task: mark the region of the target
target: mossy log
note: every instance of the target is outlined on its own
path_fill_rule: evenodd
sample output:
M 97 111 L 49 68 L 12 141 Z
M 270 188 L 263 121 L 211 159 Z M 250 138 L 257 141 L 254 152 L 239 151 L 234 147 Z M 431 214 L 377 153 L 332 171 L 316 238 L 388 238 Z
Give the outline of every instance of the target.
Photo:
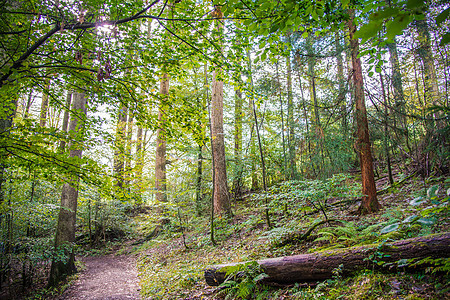
M 350 275 L 355 272 L 367 268 L 381 269 L 404 268 L 415 270 L 419 270 L 429 266 L 424 264 L 416 264 L 414 267 L 412 261 L 416 262 L 425 258 L 446 258 L 450 256 L 450 233 L 437 234 L 397 241 L 391 243 L 367 245 L 326 251 L 308 254 L 265 259 L 257 261 L 261 266 L 268 277 L 264 279 L 264 283 L 290 284 L 295 283 L 316 281 L 328 279 L 333 277 L 333 270 L 339 268 L 342 276 Z M 205 271 L 205 277 L 206 283 L 212 286 L 216 286 L 225 281 L 227 275 L 224 271 L 224 267 L 241 264 L 243 263 L 233 263 L 229 264 L 209 266 Z M 374 261 L 383 262 L 381 266 Z M 405 266 L 405 259 L 410 263 Z

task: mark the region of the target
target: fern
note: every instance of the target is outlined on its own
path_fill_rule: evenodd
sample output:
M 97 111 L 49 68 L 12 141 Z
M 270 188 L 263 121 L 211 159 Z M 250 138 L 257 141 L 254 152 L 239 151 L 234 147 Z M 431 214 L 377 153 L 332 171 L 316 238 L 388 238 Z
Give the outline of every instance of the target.
M 256 261 L 247 262 L 247 263 L 224 267 L 220 270 L 226 273 L 226 279 L 220 286 L 222 289 L 219 294 L 226 295 L 225 299 L 234 299 L 238 298 L 243 299 L 248 299 L 255 291 L 257 286 L 260 281 L 267 277 L 262 268 Z

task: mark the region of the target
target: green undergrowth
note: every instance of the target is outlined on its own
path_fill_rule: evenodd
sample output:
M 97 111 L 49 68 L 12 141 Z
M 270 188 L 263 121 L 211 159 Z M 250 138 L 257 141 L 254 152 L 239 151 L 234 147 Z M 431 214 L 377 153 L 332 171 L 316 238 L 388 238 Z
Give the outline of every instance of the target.
M 356 215 L 360 186 L 350 175 L 339 175 L 324 181 L 290 181 L 271 187 L 267 193 L 254 193 L 245 200 L 233 204 L 233 217 L 216 219 L 214 225 L 216 246 L 211 242 L 209 216 L 198 217 L 187 213 L 175 215 L 170 218 L 170 222 L 160 227 L 159 233 L 151 239 L 135 246 L 132 251 L 140 255 L 139 270 L 142 296 L 146 299 L 392 299 L 445 299 L 450 296 L 448 281 L 449 259 L 437 260 L 421 273 L 407 275 L 402 270 L 387 274 L 366 269 L 351 277 L 342 277 L 338 268 L 334 271 L 334 278 L 323 282 L 305 283 L 281 287 L 265 286 L 261 281 L 264 277 L 264 271 L 254 272 L 233 269 L 228 280 L 218 288 L 206 286 L 203 271 L 207 266 L 232 262 L 254 261 L 259 259 L 307 253 L 391 241 L 449 231 L 448 220 L 449 213 L 448 206 L 450 182 L 449 178 L 433 178 L 424 182 L 418 178 L 411 178 L 395 188 L 379 196 L 379 200 L 383 207 L 378 213 L 364 216 Z M 149 235 L 158 225 L 158 216 L 154 215 L 139 216 L 142 232 Z M 273 227 L 267 228 L 264 215 L 266 198 Z M 370 260 L 375 264 L 382 264 L 383 253 L 375 254 Z

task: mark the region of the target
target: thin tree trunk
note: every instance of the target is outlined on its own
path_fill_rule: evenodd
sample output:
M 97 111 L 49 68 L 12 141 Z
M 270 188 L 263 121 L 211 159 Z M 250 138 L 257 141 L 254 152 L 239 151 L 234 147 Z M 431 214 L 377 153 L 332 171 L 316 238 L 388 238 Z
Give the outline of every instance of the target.
M 408 130 L 406 122 L 405 109 L 405 104 L 403 88 L 402 81 L 402 76 L 400 70 L 396 40 L 391 43 L 387 44 L 390 56 L 390 62 L 392 70 L 392 84 L 394 93 L 394 97 L 395 117 L 396 115 L 395 121 L 399 120 L 400 126 L 401 131 L 406 140 L 409 149 L 408 134 Z M 397 127 L 396 123 L 394 123 L 394 127 Z
M 143 130 L 142 126 L 138 126 L 137 134 L 136 153 L 135 175 L 136 181 L 137 194 L 136 201 L 136 205 L 142 205 L 143 182 L 143 177 L 142 179 L 144 162 L 143 139 Z
M 211 107 L 211 122 L 212 132 L 211 141 L 214 154 L 213 156 L 214 164 L 214 173 L 215 177 L 214 182 L 215 187 L 214 200 L 214 207 L 215 213 L 223 213 L 230 214 L 231 212 L 230 199 L 228 189 L 226 169 L 226 163 L 224 137 L 223 124 L 223 81 L 221 80 L 222 72 L 220 68 L 217 65 L 213 73 Z M 222 20 L 218 20 L 217 25 L 218 39 L 221 39 L 223 28 Z M 214 15 L 217 18 L 221 19 L 223 15 L 219 6 L 215 6 Z
M 343 132 L 343 140 L 346 141 L 348 137 L 347 134 L 348 134 L 347 111 L 346 103 L 345 98 L 344 73 L 343 72 L 342 45 L 341 45 L 339 32 L 336 32 L 335 36 L 336 52 L 337 69 L 338 91 L 337 103 L 341 108 L 341 124 Z
M 388 172 L 388 176 L 390 184 L 393 186 L 394 182 L 392 174 L 391 162 L 389 150 L 389 142 L 388 135 L 389 137 L 388 126 L 388 104 L 385 89 L 383 77 L 381 73 L 379 73 L 380 81 L 381 83 L 382 93 L 384 104 L 384 148 L 387 161 Z
M 235 119 L 234 126 L 234 148 L 235 164 L 235 168 L 233 184 L 233 189 L 235 200 L 241 192 L 241 186 L 242 164 L 242 117 L 243 111 L 242 106 L 243 108 L 242 92 L 239 86 L 235 90 L 235 107 L 234 115 Z
M 125 135 L 128 109 L 123 103 L 119 111 L 118 116 L 118 120 L 116 130 L 116 135 L 114 157 L 114 175 L 116 180 L 115 185 L 118 189 L 116 192 L 119 193 L 118 198 L 122 199 L 123 188 L 124 180 L 124 167 L 125 139 Z
M 11 97 L 9 101 L 0 101 L 0 110 L 2 113 L 0 116 L 0 204 L 4 203 L 5 195 L 3 188 L 3 185 L 5 181 L 6 161 L 9 155 L 10 154 L 5 151 L 10 143 L 9 137 L 11 128 L 13 124 L 13 119 L 16 113 L 17 105 L 17 97 Z M 6 85 L 4 88 L 5 89 L 9 88 Z
M 256 108 L 253 97 L 254 97 L 254 87 L 252 74 L 252 70 L 250 52 L 248 52 L 249 70 L 249 74 L 251 83 L 252 93 L 251 99 L 256 130 L 259 148 L 261 162 L 262 170 L 263 187 L 265 192 L 267 193 L 266 173 L 265 162 L 259 130 L 258 121 L 256 110 Z M 265 198 L 265 215 L 267 227 L 270 229 L 271 227 L 268 204 L 268 195 L 266 195 Z
M 377 200 L 373 166 L 367 116 L 364 95 L 363 73 L 362 75 L 361 61 L 358 56 L 359 52 L 359 41 L 353 37 L 356 31 L 356 27 L 354 23 L 354 11 L 352 11 L 348 24 L 352 60 L 353 74 L 353 80 L 355 91 L 356 117 L 357 127 L 357 148 L 360 157 L 362 184 L 362 188 L 363 198 L 359 210 L 361 214 L 376 212 L 382 207 Z
M 133 127 L 134 117 L 133 112 L 129 109 L 128 114 L 127 130 L 126 139 L 125 160 L 125 169 L 124 180 L 125 186 L 130 192 L 130 184 L 132 176 L 132 159 L 131 155 L 133 140 L 132 138 L 133 134 Z
M 287 166 L 286 147 L 285 140 L 284 127 L 285 129 L 284 120 L 284 115 L 283 104 L 282 93 L 280 77 L 279 74 L 278 63 L 277 61 L 275 65 L 276 67 L 276 72 L 278 88 L 280 106 L 281 124 L 282 145 L 283 149 L 283 157 L 284 167 L 283 172 L 284 176 L 284 180 L 287 180 L 289 177 L 287 173 Z
M 29 116 L 29 111 L 31 107 L 33 100 L 33 89 L 31 88 L 28 95 L 26 106 L 24 110 L 23 118 L 28 118 Z
M 161 80 L 160 85 L 160 96 L 161 98 L 159 107 L 158 120 L 159 125 L 156 134 L 157 135 L 156 142 L 155 174 L 155 178 L 156 200 L 162 202 L 167 202 L 167 197 L 166 190 L 167 192 L 166 177 L 166 141 L 165 132 L 164 128 L 167 121 L 165 116 L 166 112 L 166 103 L 168 98 L 169 92 L 169 78 L 168 74 L 164 74 Z
M 70 107 L 72 99 L 72 94 L 69 90 L 67 93 L 66 99 L 64 112 L 63 119 L 62 127 L 62 131 L 67 134 L 67 132 L 69 121 L 69 117 Z M 63 138 L 60 142 L 59 148 L 59 152 L 62 153 L 65 151 L 66 142 Z
M 417 52 L 423 63 L 425 80 L 424 84 L 425 86 L 425 105 L 439 105 L 440 96 L 433 57 L 431 46 L 430 34 L 426 20 L 417 20 L 416 25 L 418 32 L 419 36 L 419 40 L 420 46 Z
M 309 120 L 307 111 L 306 106 L 306 102 L 304 96 L 303 87 L 301 79 L 300 68 L 300 64 L 299 62 L 299 67 L 297 71 L 298 78 L 300 91 L 301 93 L 301 99 L 303 115 L 305 121 L 306 129 L 306 133 L 307 151 L 309 160 L 314 177 L 316 176 L 315 166 L 314 165 L 312 157 L 311 142 L 310 137 L 310 133 Z
M 50 80 L 46 80 L 46 84 L 43 91 L 42 98 L 40 113 L 40 120 L 39 124 L 41 127 L 45 127 L 47 120 L 47 115 L 49 103 L 49 94 L 50 84 Z
M 55 239 L 55 250 L 58 254 L 61 250 L 67 256 L 67 260 L 62 260 L 58 255 L 53 258 L 51 266 L 49 281 L 49 286 L 54 286 L 64 278 L 76 271 L 75 263 L 75 257 L 73 245 L 75 241 L 76 217 L 78 193 L 79 177 L 77 174 L 70 174 L 67 181 L 63 186 L 61 196 L 61 203 Z M 73 114 L 69 126 L 69 132 L 73 133 L 69 145 L 69 157 L 76 157 L 81 158 L 83 145 L 81 141 L 76 141 L 76 136 L 80 131 L 84 131 L 84 123 L 86 116 L 86 99 L 84 93 L 73 93 L 73 105 L 72 110 Z
M 297 176 L 295 145 L 295 128 L 293 103 L 292 82 L 292 73 L 290 52 L 289 50 L 286 57 L 287 77 L 287 85 L 288 107 L 288 112 L 287 121 L 289 129 L 288 142 L 289 157 L 289 161 L 290 179 L 293 180 L 298 179 Z
M 214 246 L 216 245 L 215 238 L 215 228 L 214 224 L 215 214 L 215 195 L 216 191 L 215 186 L 216 188 L 215 179 L 216 181 L 215 170 L 216 170 L 215 166 L 214 153 L 215 155 L 214 146 L 211 139 L 211 153 L 212 157 L 211 161 L 212 181 L 212 186 L 210 206 L 210 237 L 211 241 Z M 210 137 L 212 138 L 213 134 L 212 126 L 211 109 L 211 101 L 209 101 L 208 88 L 208 81 L 207 62 L 204 66 L 205 82 L 205 89 L 206 97 L 208 101 L 208 121 Z

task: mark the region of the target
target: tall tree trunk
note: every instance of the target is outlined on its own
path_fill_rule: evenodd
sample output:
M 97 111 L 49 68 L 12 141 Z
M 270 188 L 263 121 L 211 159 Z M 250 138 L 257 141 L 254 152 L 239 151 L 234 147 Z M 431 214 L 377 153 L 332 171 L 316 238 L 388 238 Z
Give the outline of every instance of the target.
M 426 20 L 416 20 L 416 25 L 419 37 L 420 46 L 417 52 L 423 63 L 425 79 L 425 105 L 435 105 L 439 104 L 440 96 L 433 57 L 431 46 L 430 34 Z
M 236 198 L 241 192 L 241 186 L 242 164 L 242 117 L 243 111 L 242 106 L 243 108 L 242 92 L 239 86 L 235 90 L 235 101 L 234 110 L 235 108 L 234 115 L 235 119 L 234 126 L 234 146 L 235 168 L 233 186 L 234 197 Z
M 288 169 L 287 168 L 287 164 L 286 149 L 285 140 L 284 127 L 285 129 L 284 120 L 284 113 L 283 104 L 282 93 L 280 76 L 279 75 L 278 63 L 277 61 L 275 65 L 276 67 L 276 72 L 278 88 L 280 106 L 281 124 L 282 145 L 283 149 L 283 157 L 284 167 L 283 172 L 284 176 L 284 180 L 287 180 L 289 177 L 287 173 Z
M 384 148 L 387 162 L 388 172 L 388 176 L 390 184 L 393 185 L 394 182 L 392 174 L 391 161 L 390 156 L 389 145 L 389 141 L 388 120 L 388 103 L 385 91 L 385 89 L 383 77 L 381 73 L 379 73 L 380 81 L 382 90 L 382 94 L 384 105 Z
M 30 88 L 25 109 L 24 108 L 23 118 L 28 118 L 29 116 L 29 111 L 31 107 L 33 100 L 33 88 Z
M 427 119 L 425 123 L 426 132 L 425 139 L 423 142 L 425 155 L 424 173 L 429 174 L 434 167 L 447 169 L 448 156 L 438 154 L 448 152 L 448 134 L 441 134 L 445 124 L 445 120 L 440 120 L 442 114 L 438 111 L 427 116 L 427 111 L 423 111 Z M 426 20 L 417 20 L 416 25 L 418 33 L 419 43 L 418 54 L 423 64 L 424 88 L 424 108 L 427 109 L 433 106 L 442 105 L 441 101 L 441 97 L 438 85 L 431 44 L 431 40 L 428 25 Z
M 45 127 L 47 120 L 47 115 L 49 104 L 49 94 L 50 84 L 50 80 L 47 79 L 43 91 L 42 96 L 42 100 L 41 105 L 39 125 L 42 127 Z
M 288 112 L 287 121 L 289 129 L 288 141 L 289 157 L 289 161 L 290 179 L 293 180 L 297 179 L 296 154 L 295 128 L 294 115 L 293 95 L 292 88 L 292 79 L 291 56 L 289 50 L 286 57 L 287 77 L 287 86 L 288 108 Z
M 407 148 L 410 150 L 409 140 L 409 136 L 406 118 L 405 112 L 406 114 L 404 94 L 402 82 L 402 76 L 400 70 L 400 66 L 398 57 L 397 44 L 395 38 L 392 43 L 387 44 L 390 56 L 390 61 L 392 72 L 392 83 L 394 95 L 394 106 L 395 110 L 394 115 L 394 128 L 400 127 L 401 134 L 405 139 Z M 397 119 L 400 122 L 398 127 L 396 123 Z
M 305 121 L 306 131 L 306 135 L 305 137 L 307 145 L 307 152 L 311 169 L 315 178 L 316 175 L 315 167 L 314 165 L 312 157 L 312 152 L 311 147 L 309 119 L 307 110 L 306 105 L 306 101 L 304 95 L 304 89 L 302 84 L 301 75 L 301 70 L 302 68 L 300 60 L 298 60 L 298 64 L 297 73 L 299 84 L 301 99 L 302 110 L 303 112 L 303 117 Z
M 318 172 L 320 174 L 325 170 L 324 163 L 324 150 L 323 141 L 324 137 L 323 130 L 321 126 L 320 115 L 316 90 L 315 61 L 316 56 L 313 47 L 313 41 L 311 37 L 309 37 L 307 43 L 308 65 L 308 73 L 310 85 L 310 97 L 314 110 L 314 122 L 315 132 L 318 144 L 319 144 L 321 161 Z
M 132 176 L 132 156 L 131 156 L 133 140 L 132 135 L 133 137 L 133 125 L 134 117 L 133 113 L 130 109 L 128 112 L 127 132 L 126 137 L 125 159 L 125 169 L 124 180 L 125 186 L 130 192 L 130 183 Z
M 61 196 L 61 202 L 55 239 L 55 254 L 62 252 L 68 257 L 63 261 L 58 254 L 53 258 L 51 266 L 49 281 L 49 286 L 54 286 L 64 278 L 69 275 L 75 272 L 76 268 L 74 263 L 75 257 L 73 245 L 75 241 L 76 217 L 78 193 L 79 177 L 77 174 L 70 174 L 67 181 L 63 186 Z M 81 158 L 83 145 L 82 141 L 76 141 L 76 137 L 80 131 L 84 131 L 84 126 L 86 115 L 86 99 L 84 93 L 73 93 L 73 100 L 72 115 L 69 127 L 72 136 L 69 145 L 69 157 L 76 157 Z
M 376 212 L 382 207 L 377 200 L 373 166 L 367 116 L 365 103 L 363 77 L 361 65 L 361 62 L 358 56 L 359 52 L 359 41 L 353 37 L 356 31 L 356 27 L 354 23 L 354 11 L 351 11 L 348 23 L 353 72 L 353 80 L 355 91 L 356 117 L 357 127 L 357 148 L 360 157 L 362 184 L 362 188 L 363 198 L 359 210 L 361 214 Z
M 263 187 L 265 192 L 267 193 L 266 172 L 264 155 L 262 147 L 261 139 L 260 135 L 257 115 L 256 111 L 256 107 L 254 101 L 254 87 L 252 73 L 251 59 L 250 52 L 248 52 L 249 69 L 249 73 L 251 85 L 251 91 L 252 95 L 251 98 L 252 108 L 253 112 L 258 143 L 260 155 L 262 171 Z M 268 197 L 265 197 L 265 215 L 267 227 L 270 229 L 271 227 L 268 204 Z
M 122 199 L 123 197 L 124 172 L 124 166 L 125 160 L 124 162 L 125 144 L 125 135 L 128 109 L 125 104 L 122 104 L 119 110 L 116 131 L 116 135 L 114 157 L 114 175 L 116 180 L 115 185 L 118 189 L 115 193 L 119 193 L 118 198 Z
M 341 38 L 338 30 L 335 34 L 336 53 L 337 69 L 338 90 L 337 105 L 339 105 L 341 110 L 341 124 L 343 132 L 343 140 L 346 141 L 348 137 L 347 134 L 348 134 L 347 111 L 346 103 L 345 99 L 346 99 L 345 95 L 344 76 L 343 66 L 342 51 L 343 51 L 341 43 Z
M 142 205 L 143 182 L 143 177 L 142 179 L 143 172 L 144 160 L 143 137 L 143 130 L 142 126 L 138 126 L 137 134 L 136 153 L 135 176 L 136 180 L 135 181 L 137 190 L 136 205 Z
M 166 181 L 166 140 L 164 127 L 167 120 L 165 116 L 169 92 L 169 78 L 168 74 L 164 74 L 161 80 L 160 85 L 160 96 L 161 98 L 159 107 L 158 120 L 158 128 L 156 134 L 157 135 L 156 142 L 155 174 L 155 178 L 156 200 L 162 202 L 167 202 L 167 196 L 166 192 L 167 188 Z
M 65 105 L 64 113 L 63 117 L 62 130 L 64 133 L 68 133 L 67 132 L 69 121 L 69 117 L 70 107 L 72 99 L 72 94 L 69 90 L 67 93 Z M 63 153 L 65 150 L 66 143 L 65 139 L 62 139 L 60 142 L 59 148 L 59 152 Z
M 223 124 L 223 82 L 221 78 L 223 74 L 220 68 L 216 65 L 213 73 L 211 107 L 211 120 L 212 134 L 211 139 L 215 172 L 214 173 L 215 176 L 214 181 L 215 188 L 214 199 L 214 209 L 215 213 L 223 213 L 230 214 L 231 210 L 230 199 L 228 189 L 226 169 L 226 163 L 224 137 Z M 215 6 L 214 17 L 218 18 L 216 27 L 218 40 L 222 39 L 223 24 L 221 19 L 223 16 L 220 6 Z M 220 53 L 218 53 L 217 57 L 219 57 Z M 217 51 L 222 51 L 222 49 Z
M 10 97 L 10 99 L 3 99 L 0 102 L 0 204 L 2 204 L 5 198 L 4 190 L 3 185 L 6 180 L 5 178 L 6 162 L 9 154 L 5 151 L 10 143 L 9 137 L 11 128 L 13 124 L 13 119 L 16 113 L 17 105 L 17 97 Z M 8 88 L 8 85 L 3 88 Z M 10 87 L 11 91 L 14 88 Z

